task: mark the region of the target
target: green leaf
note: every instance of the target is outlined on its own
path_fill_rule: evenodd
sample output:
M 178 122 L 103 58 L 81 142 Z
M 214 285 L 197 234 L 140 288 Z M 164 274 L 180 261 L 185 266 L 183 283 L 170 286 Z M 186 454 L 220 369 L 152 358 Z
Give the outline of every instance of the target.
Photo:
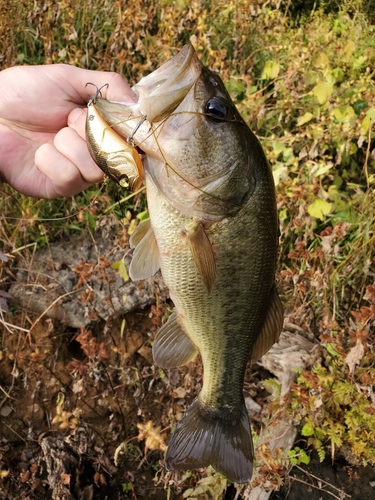
M 306 113 L 298 118 L 297 125 L 300 126 L 301 126 L 309 122 L 314 116 L 312 113 L 308 112 L 306 112 Z
M 145 210 L 145 211 L 138 213 L 136 217 L 138 218 L 140 222 L 143 222 L 149 219 L 149 215 L 148 210 Z
M 325 52 L 322 51 L 313 57 L 312 63 L 314 67 L 319 68 L 323 68 L 327 67 L 328 63 L 329 63 L 329 59 Z
M 263 380 L 263 384 L 264 388 L 274 397 L 272 398 L 276 398 L 280 395 L 281 391 L 281 387 L 275 379 L 271 378 Z
M 258 87 L 254 85 L 248 85 L 247 88 L 246 92 L 249 96 L 250 95 L 258 91 Z
M 311 216 L 321 220 L 324 220 L 325 216 L 329 214 L 330 213 L 332 208 L 332 204 L 318 198 L 308 207 L 308 212 Z
M 243 84 L 242 82 L 237 79 L 233 78 L 232 78 L 227 82 L 226 87 L 229 93 L 233 93 L 237 96 L 241 96 L 246 93 L 246 88 Z
M 314 429 L 311 425 L 307 424 L 305 424 L 302 429 L 301 432 L 302 435 L 306 437 L 311 436 L 315 433 Z
M 370 116 L 367 115 L 363 120 L 361 126 L 362 133 L 363 135 L 367 133 L 371 125 L 371 120 Z
M 129 280 L 129 278 L 127 270 L 125 264 L 124 259 L 120 259 L 112 264 L 111 267 L 112 269 L 117 270 L 125 282 Z
M 332 358 L 335 358 L 339 356 L 339 354 L 335 347 L 333 343 L 328 343 L 324 345 L 324 346 Z
M 114 270 L 118 270 L 120 266 L 122 260 L 122 259 L 115 262 L 111 265 L 111 268 Z
M 342 82 L 344 79 L 345 75 L 344 71 L 340 68 L 334 68 L 332 71 L 332 73 L 335 79 L 335 82 L 338 83 Z
M 314 176 L 318 177 L 319 176 L 324 175 L 334 166 L 332 162 L 326 162 L 328 163 L 324 163 L 320 164 L 318 169 L 315 173 L 314 171 Z
M 323 462 L 325 458 L 326 454 L 325 450 L 322 446 L 321 448 L 317 449 L 317 451 L 320 463 L 321 462 Z
M 304 450 L 301 450 L 300 455 L 300 463 L 306 464 L 306 465 L 310 463 L 311 460 L 309 454 L 308 456 Z
M 121 262 L 120 266 L 118 270 L 120 275 L 126 283 L 127 280 L 128 281 L 129 281 L 129 277 L 125 264 L 124 259 L 122 259 Z
M 320 82 L 313 88 L 312 92 L 318 100 L 319 104 L 324 104 L 331 95 L 332 95 L 333 91 L 333 86 L 326 82 Z
M 348 121 L 355 116 L 355 112 L 352 106 L 348 105 L 343 105 L 338 107 L 337 107 L 333 110 L 333 114 L 336 119 L 340 122 Z
M 284 164 L 280 162 L 276 162 L 272 169 L 273 176 L 275 185 L 276 186 L 281 182 L 279 181 L 286 179 L 288 175 L 288 169 Z
M 375 107 L 371 107 L 366 113 L 366 117 L 367 116 L 373 121 L 375 121 Z
M 261 78 L 261 79 L 265 80 L 274 79 L 278 76 L 280 69 L 279 65 L 275 62 L 271 60 L 267 60 L 265 64 Z
M 273 150 L 274 152 L 276 157 L 277 157 L 285 150 L 286 146 L 282 143 L 276 141 L 272 143 Z
M 349 155 L 353 155 L 357 153 L 358 149 L 358 147 L 355 143 L 351 142 L 349 148 L 349 152 L 348 150 Z
M 353 105 L 355 112 L 358 116 L 362 110 L 367 108 L 368 106 L 368 102 L 363 100 L 357 100 Z
M 316 84 L 318 77 L 317 73 L 314 71 L 307 71 L 305 77 L 305 83 L 307 86 Z
M 295 158 L 294 155 L 293 148 L 291 147 L 287 148 L 285 148 L 283 152 L 283 158 L 284 162 L 289 163 Z
M 358 69 L 362 67 L 367 60 L 367 57 L 365 56 L 360 56 L 353 59 L 353 69 Z
M 353 211 L 349 209 L 350 210 L 339 211 L 336 213 L 332 220 L 333 225 L 337 222 L 343 222 L 356 223 L 356 219 L 355 215 Z

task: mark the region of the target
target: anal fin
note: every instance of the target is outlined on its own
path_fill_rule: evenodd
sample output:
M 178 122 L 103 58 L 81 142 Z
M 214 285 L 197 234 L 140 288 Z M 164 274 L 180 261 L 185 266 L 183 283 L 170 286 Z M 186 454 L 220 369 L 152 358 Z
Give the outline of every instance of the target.
M 283 307 L 276 288 L 275 283 L 270 291 L 269 303 L 266 316 L 260 333 L 253 347 L 251 357 L 251 361 L 254 362 L 258 361 L 272 346 L 278 339 L 282 330 L 283 324 Z
M 185 230 L 191 252 L 197 267 L 207 290 L 209 294 L 213 287 L 216 275 L 216 264 L 212 245 L 202 224 L 198 223 L 193 227 Z
M 178 424 L 169 444 L 166 456 L 165 463 L 167 470 L 189 470 L 204 467 L 211 465 L 229 479 L 237 483 L 244 483 L 251 480 L 253 468 L 253 447 L 250 426 L 247 411 L 244 403 L 236 421 L 216 418 L 202 412 L 198 398 L 188 409 L 182 419 Z
M 137 238 L 135 238 L 137 242 L 129 269 L 129 275 L 132 280 L 135 281 L 147 278 L 154 275 L 160 267 L 160 255 L 158 245 L 153 231 L 150 225 L 147 232 L 141 237 L 140 231 Z
M 164 325 L 159 330 L 156 336 L 153 347 L 153 358 L 155 363 L 162 368 L 174 368 L 186 364 L 197 355 L 199 351 L 198 349 L 184 332 L 178 322 L 176 311 L 174 310 Z

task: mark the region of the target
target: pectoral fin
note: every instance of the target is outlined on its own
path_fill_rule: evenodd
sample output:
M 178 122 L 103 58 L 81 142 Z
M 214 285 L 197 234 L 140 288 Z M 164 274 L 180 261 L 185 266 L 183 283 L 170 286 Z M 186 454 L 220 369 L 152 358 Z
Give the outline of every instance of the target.
M 212 290 L 216 275 L 216 267 L 214 254 L 211 242 L 210 241 L 202 224 L 198 223 L 192 228 L 186 230 L 187 239 L 195 262 L 204 283 L 209 294 Z
M 142 237 L 139 231 L 139 234 L 135 239 L 137 243 L 129 269 L 129 275 L 132 280 L 135 281 L 147 278 L 154 275 L 160 267 L 160 255 L 159 250 L 154 233 L 151 227 L 147 231 Z
M 283 308 L 275 285 L 271 288 L 268 310 L 263 324 L 261 332 L 252 350 L 251 361 L 254 362 L 258 361 L 272 346 L 278 339 L 282 330 L 283 324 Z
M 174 310 L 165 324 L 161 327 L 156 336 L 153 348 L 153 356 L 155 364 L 156 364 L 162 368 L 174 368 L 186 364 L 197 355 L 199 351 L 184 332 L 178 322 L 176 313 Z
M 136 227 L 131 235 L 130 240 L 130 246 L 134 248 L 135 247 L 137 246 L 146 234 L 151 228 L 151 223 L 149 219 L 141 223 Z

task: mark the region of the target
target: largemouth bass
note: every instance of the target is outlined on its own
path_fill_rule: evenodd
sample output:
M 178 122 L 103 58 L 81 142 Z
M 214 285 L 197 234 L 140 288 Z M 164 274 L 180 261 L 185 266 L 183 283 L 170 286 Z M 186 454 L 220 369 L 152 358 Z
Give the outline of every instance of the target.
M 131 136 L 134 142 L 145 154 L 144 169 L 150 220 L 139 225 L 130 240 L 135 249 L 129 272 L 132 280 L 143 279 L 152 275 L 160 268 L 175 308 L 156 336 L 153 348 L 154 362 L 164 369 L 181 366 L 200 354 L 204 370 L 203 386 L 200 393 L 178 424 L 168 446 L 165 462 L 167 470 L 194 469 L 211 465 L 231 480 L 240 483 L 249 481 L 252 475 L 253 447 L 249 421 L 243 394 L 244 374 L 248 361 L 260 358 L 278 339 L 283 323 L 282 306 L 274 283 L 278 241 L 278 219 L 272 173 L 260 144 L 241 117 L 217 74 L 204 67 L 191 46 L 185 46 L 180 53 L 132 87 L 139 97 L 137 104 L 113 103 L 98 98 L 96 106 L 104 120 L 125 139 Z

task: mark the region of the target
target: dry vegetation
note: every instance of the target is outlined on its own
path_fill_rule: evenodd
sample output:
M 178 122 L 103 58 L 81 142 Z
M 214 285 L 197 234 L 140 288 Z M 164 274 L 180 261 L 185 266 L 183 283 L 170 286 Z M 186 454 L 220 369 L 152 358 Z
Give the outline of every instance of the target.
M 375 460 L 375 129 L 375 22 L 373 1 L 322 2 L 307 7 L 305 2 L 142 0 L 47 0 L 43 2 L 10 0 L 0 5 L 0 69 L 17 64 L 67 63 L 93 69 L 118 71 L 133 83 L 173 55 L 184 43 L 192 43 L 205 64 L 219 72 L 241 113 L 260 138 L 272 166 L 277 188 L 282 233 L 278 281 L 286 311 L 286 321 L 301 328 L 317 344 L 318 360 L 311 370 L 302 370 L 282 406 L 302 432 L 300 440 L 289 454 L 261 449 L 255 481 L 276 490 L 293 465 L 307 464 L 316 451 L 320 459 L 344 457 L 349 468 L 361 464 L 373 467 Z M 105 320 L 93 310 L 84 327 L 67 326 L 44 310 L 37 312 L 13 303 L 7 292 L 12 284 L 26 284 L 42 296 L 52 290 L 54 264 L 49 262 L 44 273 L 31 273 L 37 251 L 59 241 L 67 253 L 80 233 L 96 248 L 106 226 L 112 229 L 109 247 L 88 262 L 63 263 L 72 285 L 58 296 L 58 301 L 73 297 L 83 310 L 110 280 L 126 279 L 126 270 L 120 263 L 137 216 L 142 219 L 146 206 L 143 193 L 130 198 L 111 183 L 94 187 L 72 199 L 49 201 L 26 198 L 4 185 L 0 186 L 0 304 L 1 308 L 0 365 L 0 497 L 10 499 L 64 498 L 233 498 L 249 498 L 249 488 L 229 488 L 225 479 L 212 470 L 166 475 L 161 462 L 170 431 L 201 384 L 201 367 L 196 363 L 167 374 L 152 364 L 150 348 L 154 333 L 170 307 L 166 293 L 155 285 L 153 306 Z M 280 400 L 276 382 L 262 382 L 270 375 L 257 368 L 246 377 L 245 392 L 263 407 L 253 422 L 255 434 L 279 414 Z

